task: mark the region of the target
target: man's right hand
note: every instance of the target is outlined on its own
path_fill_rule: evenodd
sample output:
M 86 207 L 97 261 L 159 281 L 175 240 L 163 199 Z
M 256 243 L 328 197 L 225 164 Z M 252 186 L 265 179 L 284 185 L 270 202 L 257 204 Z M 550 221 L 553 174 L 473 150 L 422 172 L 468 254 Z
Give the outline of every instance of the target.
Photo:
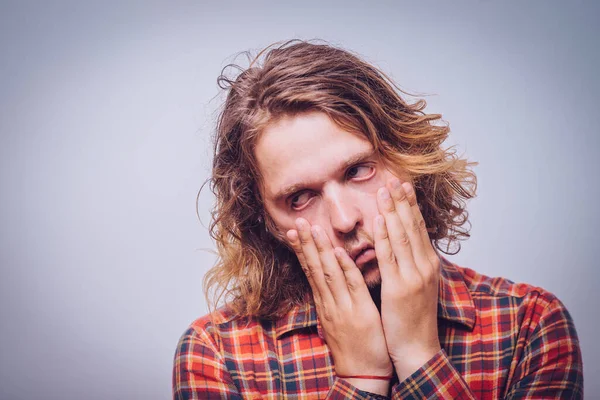
M 392 376 L 393 366 L 388 353 L 380 315 L 371 297 L 360 271 L 344 249 L 340 248 L 333 249 L 330 241 L 323 229 L 318 226 L 312 226 L 304 219 L 300 218 L 296 220 L 297 230 L 288 231 L 287 236 L 308 279 L 323 332 L 324 338 L 331 351 L 337 375 L 353 375 Z M 353 385 L 359 389 L 384 395 L 388 395 L 389 381 L 366 379 L 346 379 Z

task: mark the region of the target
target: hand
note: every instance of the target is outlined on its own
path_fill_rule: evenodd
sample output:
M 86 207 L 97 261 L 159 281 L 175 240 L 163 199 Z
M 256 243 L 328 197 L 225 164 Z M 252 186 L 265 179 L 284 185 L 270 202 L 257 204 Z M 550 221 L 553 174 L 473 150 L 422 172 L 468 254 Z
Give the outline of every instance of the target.
M 360 271 L 344 249 L 340 248 L 333 249 L 330 241 L 323 229 L 316 225 L 311 228 L 307 220 L 299 218 L 296 222 L 297 230 L 288 231 L 287 236 L 309 281 L 325 340 L 331 351 L 337 375 L 371 375 L 384 376 L 391 375 L 393 369 L 386 344 L 380 315 L 371 297 Z M 352 384 L 360 389 L 387 395 L 390 381 L 352 380 Z
M 438 337 L 437 320 L 437 306 L 440 260 L 433 248 L 427 232 L 424 220 L 417 204 L 415 192 L 411 185 L 407 182 L 401 184 L 399 180 L 395 179 L 385 187 L 378 189 L 377 202 L 380 213 L 374 220 L 374 233 L 375 249 L 382 281 L 381 290 L 381 311 L 383 326 L 389 353 L 400 381 L 404 380 L 423 365 L 441 349 Z

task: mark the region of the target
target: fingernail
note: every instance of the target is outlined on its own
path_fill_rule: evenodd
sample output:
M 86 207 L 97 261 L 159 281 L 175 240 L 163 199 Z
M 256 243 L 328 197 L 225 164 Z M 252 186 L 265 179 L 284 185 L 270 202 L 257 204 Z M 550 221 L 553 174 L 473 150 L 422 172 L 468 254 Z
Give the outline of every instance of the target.
M 402 184 L 402 186 L 405 191 L 406 192 L 408 193 L 411 189 L 411 187 L 410 183 L 406 182 L 404 182 L 406 183 Z
M 311 232 L 313 239 L 317 239 L 318 237 L 318 231 L 316 227 L 314 226 L 312 227 L 311 228 Z
M 381 188 L 379 191 L 380 198 L 384 199 L 388 199 L 390 198 L 390 194 L 387 188 Z
M 343 250 L 339 248 L 335 248 L 334 251 L 335 256 L 338 258 L 338 259 L 343 257 Z

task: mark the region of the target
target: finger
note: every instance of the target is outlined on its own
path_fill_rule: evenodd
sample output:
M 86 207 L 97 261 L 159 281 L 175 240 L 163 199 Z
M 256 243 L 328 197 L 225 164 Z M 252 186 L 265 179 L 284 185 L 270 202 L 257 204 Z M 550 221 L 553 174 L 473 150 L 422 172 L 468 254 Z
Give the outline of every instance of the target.
M 370 298 L 370 294 L 361 272 L 346 251 L 342 247 L 337 247 L 334 252 L 337 260 L 344 274 L 347 287 L 351 298 L 355 301 L 361 301 L 366 296 Z
M 329 288 L 326 282 L 321 263 L 320 257 L 312 236 L 310 225 L 304 218 L 298 218 L 296 221 L 296 225 L 301 246 L 307 265 L 307 269 L 312 277 L 316 291 L 321 300 L 330 304 L 333 303 L 333 297 Z
M 395 207 L 406 232 L 409 238 L 411 248 L 414 259 L 418 268 L 422 268 L 429 265 L 429 260 L 427 252 L 422 239 L 421 228 L 419 221 L 415 218 L 410 199 L 416 206 L 416 197 L 409 198 L 404 187 L 406 185 L 411 186 L 407 181 L 403 185 L 397 178 L 387 184 L 394 202 Z
M 343 302 L 347 302 L 350 298 L 343 270 L 339 264 L 330 241 L 323 229 L 313 224 L 311 231 L 315 245 L 319 254 L 324 277 L 325 281 L 329 287 L 332 294 L 337 303 Z
M 409 237 L 404 227 L 396 210 L 394 202 L 387 187 L 383 187 L 378 190 L 377 198 L 377 202 L 380 213 L 384 218 L 387 233 L 389 241 L 396 259 L 399 270 L 410 272 L 417 272 Z
M 404 194 L 404 199 L 403 203 L 410 205 L 410 212 L 405 211 L 407 220 L 411 227 L 408 231 L 413 233 L 414 239 L 411 236 L 411 242 L 413 246 L 415 257 L 419 271 L 423 277 L 430 277 L 437 276 L 438 271 L 439 261 L 429 239 L 426 225 L 418 206 L 416 195 L 414 188 L 409 182 L 404 182 L 400 185 L 399 192 Z
M 390 242 L 388 233 L 385 222 L 385 218 L 381 215 L 377 215 L 374 220 L 374 234 L 375 250 L 382 281 L 382 282 L 391 282 L 398 275 L 399 271 L 395 255 Z
M 312 291 L 315 301 L 320 302 L 320 297 L 310 269 L 308 267 L 305 256 L 303 254 L 301 245 L 297 230 L 288 230 L 287 235 L 288 239 L 295 253 L 304 272 L 306 276 Z
M 439 259 L 438 255 L 434 248 L 428 233 L 426 223 L 419 207 L 417 200 L 416 191 L 414 190 L 414 186 L 407 183 L 403 183 L 402 185 L 406 194 L 414 216 L 420 229 L 420 233 L 421 237 L 425 250 L 430 262 L 433 262 Z
M 300 243 L 297 230 L 291 229 L 286 234 L 288 239 L 302 267 L 305 268 L 307 267 L 306 260 L 304 254 L 302 253 L 302 249 Z

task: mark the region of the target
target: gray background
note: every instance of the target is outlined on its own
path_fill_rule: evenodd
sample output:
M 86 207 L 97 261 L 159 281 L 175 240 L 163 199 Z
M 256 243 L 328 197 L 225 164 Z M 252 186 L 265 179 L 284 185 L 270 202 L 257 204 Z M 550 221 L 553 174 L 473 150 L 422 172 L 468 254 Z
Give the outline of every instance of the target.
M 583 348 L 588 398 L 600 398 L 600 347 L 597 342 L 599 293 L 596 257 L 598 214 L 598 138 L 600 6 L 592 1 L 511 1 L 407 2 L 295 2 L 289 5 L 260 2 L 40 2 L 3 2 L 0 6 L 0 180 L 1 186 L 0 399 L 122 399 L 129 398 L 162 399 L 170 397 L 172 356 L 179 336 L 193 319 L 207 312 L 201 288 L 202 275 L 215 262 L 207 230 L 211 197 L 207 191 L 200 196 L 200 223 L 195 217 L 195 195 L 210 170 L 210 137 L 221 100 L 215 81 L 221 69 L 240 50 L 257 49 L 279 40 L 293 38 L 321 38 L 354 50 L 389 73 L 405 90 L 428 94 L 429 111 L 442 113 L 453 129 L 448 145 L 457 144 L 459 152 L 478 162 L 479 197 L 470 203 L 473 236 L 452 260 L 481 272 L 545 287 L 560 296 L 574 317 Z

